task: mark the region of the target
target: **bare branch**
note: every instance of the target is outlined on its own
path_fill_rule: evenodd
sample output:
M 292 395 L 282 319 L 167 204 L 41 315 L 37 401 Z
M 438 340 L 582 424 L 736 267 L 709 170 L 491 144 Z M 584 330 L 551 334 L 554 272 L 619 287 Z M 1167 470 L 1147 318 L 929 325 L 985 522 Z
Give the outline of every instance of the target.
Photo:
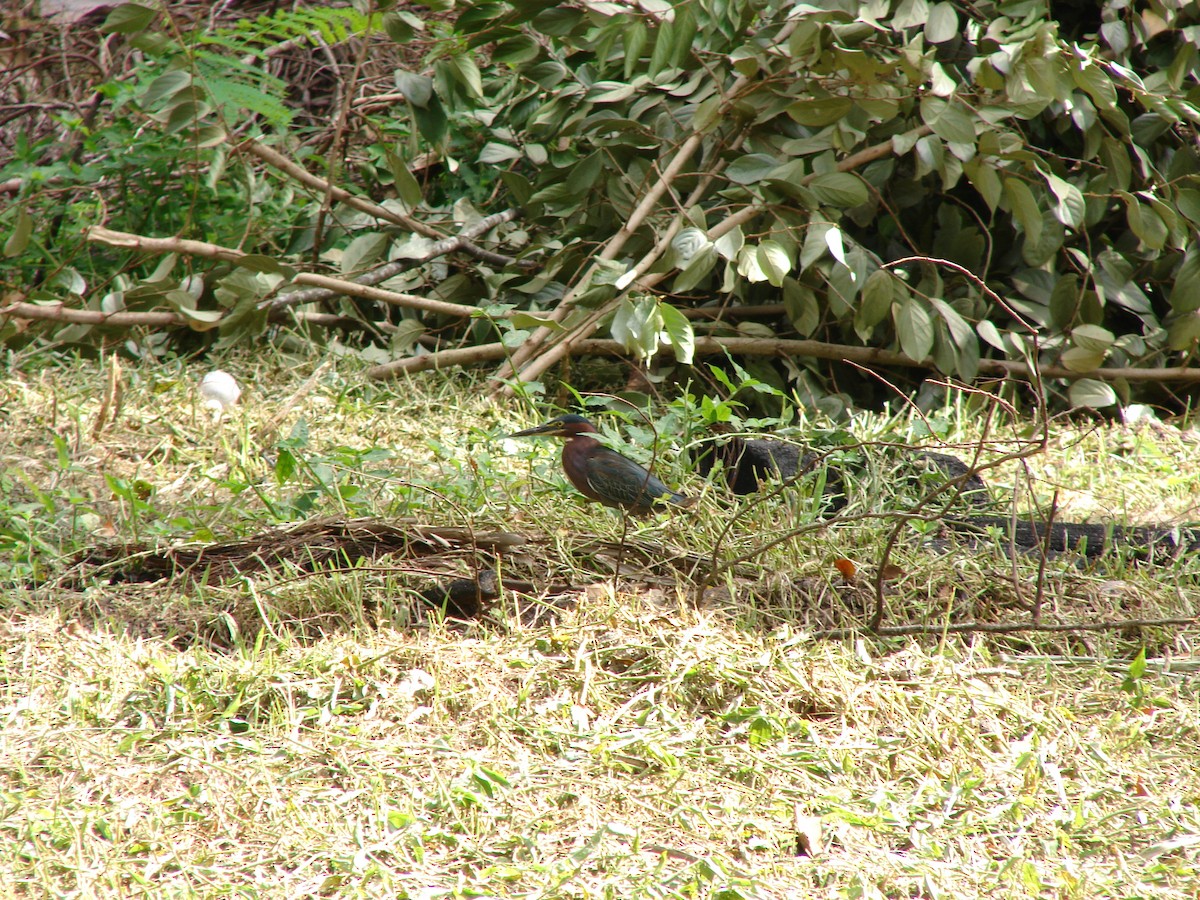
M 76 324 L 99 325 L 126 327 L 170 327 L 188 325 L 188 320 L 180 314 L 169 312 L 139 312 L 123 311 L 108 313 L 98 310 L 72 309 L 59 301 L 51 304 L 37 304 L 18 302 L 0 308 L 0 322 L 11 318 L 28 320 L 57 321 Z
M 453 317 L 468 317 L 477 313 L 477 308 L 378 288 L 328 276 L 311 273 L 298 273 L 292 280 L 292 284 L 311 285 L 337 293 Z M 152 238 L 111 230 L 101 226 L 93 226 L 88 232 L 88 240 L 128 249 L 133 249 L 155 254 L 177 253 L 238 263 L 249 255 L 238 250 L 209 243 L 178 238 Z
M 811 340 L 740 337 L 698 337 L 695 341 L 695 355 L 702 357 L 728 353 L 751 356 L 807 357 L 869 366 L 937 369 L 933 360 L 916 361 L 898 352 L 875 348 L 835 344 Z M 1037 368 L 1043 378 L 1070 380 L 1089 378 L 1110 381 L 1122 380 L 1144 382 L 1200 382 L 1200 367 L 1152 368 L 1106 368 L 1082 373 L 1059 366 L 1042 366 Z M 493 343 L 470 348 L 441 351 L 424 356 L 399 360 L 369 369 L 371 378 L 385 378 L 397 374 L 503 358 L 507 351 L 500 343 Z M 585 339 L 565 344 L 573 355 L 628 355 L 624 345 L 612 339 Z M 1032 379 L 1036 374 L 1027 363 L 1004 360 L 979 360 L 979 372 L 991 375 Z

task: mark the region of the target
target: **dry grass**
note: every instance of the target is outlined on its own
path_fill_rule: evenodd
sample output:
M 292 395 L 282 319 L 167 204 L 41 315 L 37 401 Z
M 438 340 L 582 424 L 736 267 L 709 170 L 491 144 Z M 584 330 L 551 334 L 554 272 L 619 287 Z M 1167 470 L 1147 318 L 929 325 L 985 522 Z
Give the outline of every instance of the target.
M 886 526 L 864 522 L 802 534 L 737 571 L 699 604 L 673 568 L 626 558 L 634 574 L 613 584 L 611 555 L 584 551 L 593 536 L 619 541 L 622 521 L 563 490 L 550 451 L 510 448 L 497 437 L 536 413 L 492 406 L 466 383 L 429 380 L 388 389 L 361 385 L 356 373 L 329 368 L 305 388 L 311 366 L 231 359 L 227 365 L 248 387 L 247 405 L 219 424 L 192 410 L 193 372 L 146 367 L 130 370 L 118 419 L 92 437 L 102 379 L 91 366 L 8 375 L 0 385 L 7 426 L 0 456 L 2 552 L 14 575 L 1 585 L 0 896 L 399 897 L 1194 897 L 1200 887 L 1200 717 L 1192 630 L 1146 629 L 1098 635 L 819 641 L 807 629 L 860 621 L 864 599 L 831 568 L 838 556 L 874 566 Z M 263 573 L 222 584 L 86 585 L 76 592 L 29 587 L 58 566 L 56 556 L 109 535 L 155 541 L 225 538 L 305 515 L 369 513 L 542 534 L 528 558 L 504 564 L 577 584 L 576 604 L 535 625 L 523 624 L 506 596 L 489 623 L 445 623 L 407 610 L 412 578 L 380 566 L 331 574 Z M 1061 485 L 1060 508 L 1186 519 L 1198 492 L 1189 432 L 1101 429 L 1054 435 L 1051 455 L 1030 461 L 1035 496 Z M 889 602 L 897 621 L 957 622 L 963 615 L 1023 616 L 1037 562 L 1018 563 L 1024 593 L 1006 585 L 1011 563 L 986 551 L 934 554 L 906 541 Z M 1192 614 L 1198 597 L 1193 566 L 1082 571 L 1059 560 L 1044 577 L 1048 611 L 1055 616 Z M 705 493 L 698 515 L 635 524 L 633 538 L 659 552 L 707 554 L 730 513 L 718 491 L 688 482 Z M 749 508 L 728 540 L 730 553 L 751 549 L 780 530 L 779 506 Z M 234 612 L 238 623 L 223 646 L 196 640 L 199 622 L 224 621 Z M 797 820 L 822 826 L 811 855 L 798 854 Z M 892 478 L 883 464 L 855 488 L 870 494 Z M 299 461 L 291 479 L 277 478 L 283 451 Z M 872 440 L 884 427 L 864 418 L 854 432 Z M 1152 657 L 1143 671 L 1134 654 L 1148 644 Z M 796 521 L 812 506 L 792 496 Z

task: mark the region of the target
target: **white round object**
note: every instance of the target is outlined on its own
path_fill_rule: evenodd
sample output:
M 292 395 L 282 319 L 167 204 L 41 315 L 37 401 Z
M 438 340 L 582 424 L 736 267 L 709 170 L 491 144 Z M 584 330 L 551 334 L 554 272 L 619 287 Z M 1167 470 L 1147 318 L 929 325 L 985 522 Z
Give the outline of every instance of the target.
M 206 406 L 224 410 L 236 404 L 241 394 L 241 390 L 235 379 L 227 373 L 221 370 L 214 370 L 205 375 L 199 387 L 199 392 Z

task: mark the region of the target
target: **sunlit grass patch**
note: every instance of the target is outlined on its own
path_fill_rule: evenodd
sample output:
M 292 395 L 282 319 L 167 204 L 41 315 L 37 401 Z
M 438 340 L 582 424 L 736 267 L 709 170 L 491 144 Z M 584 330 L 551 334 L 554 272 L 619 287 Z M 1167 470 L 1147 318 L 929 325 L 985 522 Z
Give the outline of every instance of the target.
M 918 418 L 860 419 L 847 439 L 829 422 L 788 433 L 842 466 L 846 501 L 834 509 L 821 496 L 833 472 L 820 468 L 771 498 L 734 496 L 690 471 L 681 436 L 667 434 L 655 469 L 701 497 L 695 512 L 632 521 L 581 499 L 565 482 L 552 449 L 507 446 L 504 436 L 536 416 L 525 407 L 493 406 L 471 382 L 428 378 L 379 388 L 341 371 L 234 358 L 223 363 L 246 387 L 246 401 L 219 420 L 192 414 L 192 376 L 181 368 L 131 369 L 120 415 L 93 437 L 95 367 L 84 364 L 48 376 L 10 373 L 1 389 L 40 408 L 13 407 L 1 454 L 7 570 L 0 596 L 0 866 L 27 895 L 390 896 L 692 897 L 897 896 L 1192 896 L 1196 889 L 1200 739 L 1192 627 L 1146 626 L 1098 632 L 953 634 L 955 624 L 1027 622 L 1037 601 L 1044 621 L 1104 622 L 1192 615 L 1197 598 L 1194 559 L 1156 566 L 1117 556 L 1089 566 L 968 543 L 886 513 L 915 507 L 938 479 L 902 464 L 905 443 L 973 445 L 972 419 L 948 409 L 939 441 Z M 136 543 L 144 551 L 269 534 L 282 526 L 355 517 L 516 533 L 526 540 L 495 555 L 464 544 L 439 557 L 301 560 L 143 583 L 121 582 L 100 566 L 69 583 L 56 581 L 67 558 L 91 546 Z M 986 473 L 996 507 L 1031 473 L 1022 504 L 1058 494 L 1063 517 L 1078 493 L 1123 522 L 1190 518 L 1189 433 L 1108 428 L 1052 435 L 1050 453 Z M 502 577 L 561 588 L 555 599 L 504 591 L 481 620 L 443 619 L 417 592 L 486 563 Z M 882 568 L 887 623 L 924 626 L 928 634 L 879 638 L 867 634 Z M 832 641 L 813 634 L 848 627 L 855 633 Z M 697 579 L 715 563 L 720 573 L 701 591 Z

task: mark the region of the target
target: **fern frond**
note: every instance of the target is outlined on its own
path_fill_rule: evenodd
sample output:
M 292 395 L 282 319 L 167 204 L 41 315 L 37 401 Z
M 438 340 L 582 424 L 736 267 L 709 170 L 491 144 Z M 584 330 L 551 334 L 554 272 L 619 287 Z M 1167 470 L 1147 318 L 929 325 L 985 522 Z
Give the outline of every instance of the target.
M 240 81 L 219 77 L 205 78 L 205 83 L 214 102 L 219 105 L 231 105 L 265 117 L 274 127 L 285 128 L 291 123 L 292 112 L 282 101 L 279 96 L 268 92 L 257 86 Z

